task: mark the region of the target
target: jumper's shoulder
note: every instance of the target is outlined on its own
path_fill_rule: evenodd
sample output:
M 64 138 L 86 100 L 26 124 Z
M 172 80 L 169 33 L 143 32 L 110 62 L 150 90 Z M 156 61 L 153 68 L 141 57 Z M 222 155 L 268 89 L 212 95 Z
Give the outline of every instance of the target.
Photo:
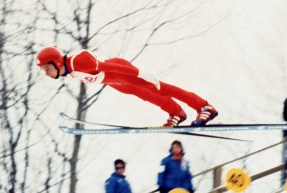
M 78 71 L 86 73 L 93 74 L 97 73 L 97 70 L 98 62 L 96 58 L 92 53 L 87 50 L 81 50 L 76 54 L 71 57 L 71 66 L 73 71 Z

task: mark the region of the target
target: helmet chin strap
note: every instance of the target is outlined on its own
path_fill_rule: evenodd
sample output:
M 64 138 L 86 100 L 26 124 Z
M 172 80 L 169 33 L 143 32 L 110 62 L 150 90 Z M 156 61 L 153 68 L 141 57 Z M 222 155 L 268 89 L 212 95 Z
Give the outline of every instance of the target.
M 55 78 L 53 79 L 58 79 L 60 75 L 60 71 L 57 67 L 54 62 L 49 64 L 52 64 L 57 71 L 57 74 Z
M 56 66 L 54 62 L 50 64 L 54 64 L 53 65 L 57 71 L 57 75 L 56 76 L 54 79 L 58 79 L 60 76 L 60 68 L 59 70 L 57 66 Z M 66 64 L 67 55 L 65 55 L 63 59 L 64 59 L 64 67 Z
M 58 79 L 60 75 L 60 71 L 61 70 L 57 69 L 57 74 L 55 78 L 53 79 Z

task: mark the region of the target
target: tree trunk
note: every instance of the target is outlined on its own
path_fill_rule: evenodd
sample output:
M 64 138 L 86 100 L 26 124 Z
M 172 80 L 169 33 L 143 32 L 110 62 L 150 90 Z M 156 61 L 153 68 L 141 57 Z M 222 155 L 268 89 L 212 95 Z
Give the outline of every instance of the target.
M 81 137 L 80 135 L 76 135 L 74 141 L 74 145 L 73 150 L 72 157 L 70 161 L 71 173 L 70 189 L 70 193 L 76 193 L 76 187 L 78 179 L 77 178 L 77 168 L 79 153 L 80 149 Z M 86 116 L 84 115 L 87 114 L 83 110 L 84 107 L 83 102 L 85 100 L 86 96 L 86 86 L 82 83 L 81 83 L 79 96 L 78 99 L 78 100 L 77 119 L 81 119 Z M 76 128 L 83 129 L 83 126 L 84 125 L 76 123 L 78 124 L 75 124 Z

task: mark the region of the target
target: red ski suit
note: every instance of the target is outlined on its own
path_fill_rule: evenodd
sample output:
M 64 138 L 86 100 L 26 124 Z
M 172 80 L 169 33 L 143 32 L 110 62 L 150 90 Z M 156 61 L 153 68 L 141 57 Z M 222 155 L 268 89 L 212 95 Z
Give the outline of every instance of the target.
M 91 82 L 106 84 L 122 93 L 134 95 L 159 107 L 171 115 L 177 115 L 181 108 L 172 98 L 177 99 L 187 104 L 198 112 L 200 112 L 201 107 L 205 106 L 207 102 L 196 94 L 184 90 L 175 86 L 157 80 L 150 75 L 142 74 L 139 69 L 134 66 L 129 62 L 120 58 L 114 58 L 106 60 L 102 62 L 98 60 L 89 52 L 85 50 L 76 55 L 67 57 L 66 64 L 68 70 L 72 77 L 79 79 L 83 82 L 93 83 Z

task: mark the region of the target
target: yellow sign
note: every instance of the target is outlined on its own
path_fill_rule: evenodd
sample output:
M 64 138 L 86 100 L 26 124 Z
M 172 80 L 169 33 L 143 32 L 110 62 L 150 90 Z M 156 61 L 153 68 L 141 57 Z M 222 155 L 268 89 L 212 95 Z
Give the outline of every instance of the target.
M 189 193 L 186 189 L 180 188 L 176 188 L 170 191 L 168 192 L 171 193 Z
M 233 168 L 228 171 L 226 177 L 226 188 L 235 192 L 242 192 L 246 190 L 250 184 L 251 180 L 247 173 L 243 169 L 239 168 Z
M 287 193 L 287 179 L 284 186 L 284 189 Z

